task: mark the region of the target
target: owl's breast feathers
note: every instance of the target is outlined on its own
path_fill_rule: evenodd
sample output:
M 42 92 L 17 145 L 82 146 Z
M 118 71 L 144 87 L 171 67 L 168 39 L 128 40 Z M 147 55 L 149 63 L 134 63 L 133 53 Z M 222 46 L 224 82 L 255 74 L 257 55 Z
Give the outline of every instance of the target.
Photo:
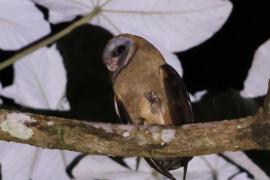
M 145 51 L 149 53 L 140 52 L 135 54 L 132 60 L 119 74 L 114 83 L 114 90 L 116 93 L 116 98 L 122 103 L 126 110 L 129 115 L 130 119 L 136 124 L 160 124 L 164 125 L 173 123 L 171 115 L 169 109 L 169 104 L 166 93 L 164 81 L 165 75 L 162 66 L 166 64 L 163 58 L 160 58 L 159 54 L 155 53 L 153 54 L 150 50 Z M 147 54 L 152 54 L 151 57 Z

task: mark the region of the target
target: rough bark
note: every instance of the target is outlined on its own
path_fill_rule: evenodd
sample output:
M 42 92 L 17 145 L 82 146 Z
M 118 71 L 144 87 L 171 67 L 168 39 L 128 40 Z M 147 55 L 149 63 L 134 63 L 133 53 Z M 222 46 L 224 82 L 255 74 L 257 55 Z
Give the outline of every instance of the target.
M 192 156 L 216 153 L 220 153 L 226 151 L 234 151 L 254 149 L 259 149 L 270 150 L 270 92 L 268 91 L 264 105 L 255 116 L 237 119 L 206 123 L 198 123 L 181 126 L 153 126 L 131 125 L 126 125 L 84 122 L 75 120 L 25 113 L 16 112 L 7 110 L 0 110 L 0 138 L 1 140 L 18 142 L 51 149 L 63 149 L 77 151 L 85 153 L 118 156 L 132 156 L 153 157 L 157 158 L 161 157 Z

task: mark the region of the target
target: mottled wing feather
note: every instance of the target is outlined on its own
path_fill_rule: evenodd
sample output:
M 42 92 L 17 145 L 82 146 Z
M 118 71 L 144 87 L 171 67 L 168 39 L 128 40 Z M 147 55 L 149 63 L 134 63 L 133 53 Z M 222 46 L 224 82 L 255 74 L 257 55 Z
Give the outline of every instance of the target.
M 163 79 L 166 93 L 169 105 L 170 113 L 172 117 L 173 122 L 175 125 L 179 125 L 191 123 L 193 122 L 193 115 L 192 113 L 190 99 L 183 81 L 178 73 L 170 65 L 166 64 L 161 66 L 162 69 L 164 73 L 163 74 Z

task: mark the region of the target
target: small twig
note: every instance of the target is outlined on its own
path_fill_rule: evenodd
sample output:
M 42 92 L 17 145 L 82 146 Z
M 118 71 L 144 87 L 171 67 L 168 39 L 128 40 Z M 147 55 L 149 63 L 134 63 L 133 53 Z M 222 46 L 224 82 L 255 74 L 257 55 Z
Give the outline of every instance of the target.
M 90 21 L 99 13 L 100 13 L 101 9 L 100 7 L 95 7 L 90 13 L 80 19 L 69 25 L 69 26 L 62 30 L 43 40 L 42 40 L 36 44 L 27 48 L 16 54 L 12 57 L 8 59 L 1 63 L 0 64 L 0 71 L 5 68 L 11 65 L 23 57 L 37 50 L 58 40 L 68 34 L 73 30 L 78 27 L 89 22 Z

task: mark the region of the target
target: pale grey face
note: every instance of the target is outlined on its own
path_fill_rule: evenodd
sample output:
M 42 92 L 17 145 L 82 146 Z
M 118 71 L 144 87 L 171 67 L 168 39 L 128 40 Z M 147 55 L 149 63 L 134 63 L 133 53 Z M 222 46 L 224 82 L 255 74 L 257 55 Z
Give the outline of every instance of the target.
M 115 78 L 122 68 L 126 66 L 134 53 L 135 49 L 133 40 L 128 37 L 122 36 L 117 36 L 108 42 L 103 53 L 103 62 L 106 66 L 109 71 L 111 72 L 113 80 Z

